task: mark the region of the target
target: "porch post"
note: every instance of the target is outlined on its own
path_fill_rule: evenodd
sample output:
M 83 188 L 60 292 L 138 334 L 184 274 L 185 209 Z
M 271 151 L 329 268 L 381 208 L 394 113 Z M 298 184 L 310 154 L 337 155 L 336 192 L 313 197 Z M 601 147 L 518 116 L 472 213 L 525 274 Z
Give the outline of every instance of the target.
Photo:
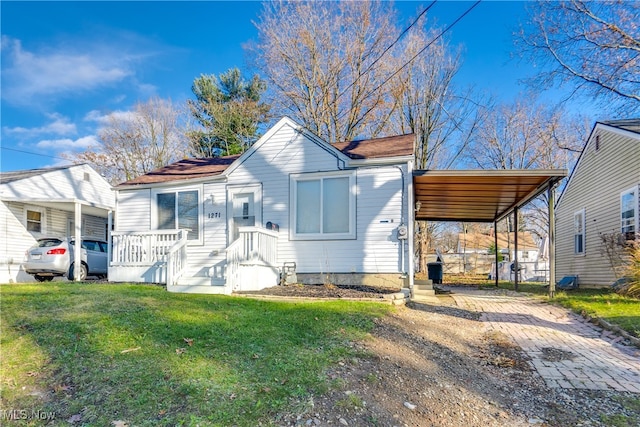
M 82 236 L 81 237 L 82 218 L 82 206 L 80 202 L 76 200 L 74 204 L 75 209 L 74 216 L 74 238 L 75 242 L 74 253 L 74 281 L 79 282 L 79 267 L 81 264 Z
M 548 235 L 549 237 L 548 247 L 549 253 L 549 298 L 553 298 L 555 294 L 555 218 L 554 208 L 555 200 L 555 188 L 554 184 L 550 182 L 548 185 L 548 203 L 549 225 Z
M 497 221 L 494 221 L 494 234 L 495 256 L 495 283 L 496 289 L 499 285 L 499 272 L 498 268 L 499 256 L 498 239 L 497 232 Z
M 108 272 L 110 265 L 112 261 L 112 235 L 111 233 L 113 225 L 113 211 L 109 210 L 108 212 L 107 223 L 107 272 Z
M 516 292 L 518 291 L 519 279 L 518 251 L 518 208 L 517 205 L 514 209 L 514 259 L 513 263 L 514 271 L 514 288 Z

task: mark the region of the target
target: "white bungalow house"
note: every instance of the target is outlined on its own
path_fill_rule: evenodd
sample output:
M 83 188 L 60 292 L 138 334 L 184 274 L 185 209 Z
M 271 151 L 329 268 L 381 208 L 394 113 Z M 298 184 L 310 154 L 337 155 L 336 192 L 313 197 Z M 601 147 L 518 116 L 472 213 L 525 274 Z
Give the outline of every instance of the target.
M 110 184 L 90 166 L 82 164 L 0 173 L 0 244 L 0 283 L 9 283 L 34 281 L 33 277 L 25 273 L 21 267 L 27 249 L 34 245 L 39 237 L 68 237 L 75 236 L 78 240 L 80 236 L 108 239 L 109 222 L 115 205 L 115 197 Z
M 557 277 L 578 276 L 579 283 L 585 285 L 609 285 L 616 280 L 616 274 L 608 257 L 604 240 L 614 237 L 614 243 L 624 244 L 625 241 L 638 239 L 640 208 L 639 198 L 640 186 L 640 119 L 600 122 L 595 124 L 556 207 L 556 265 Z
M 283 118 L 242 155 L 210 159 L 186 159 L 116 186 L 116 211 L 112 261 L 109 268 L 109 281 L 166 283 L 168 291 L 227 294 L 240 290 L 256 290 L 278 284 L 282 272 L 295 276 L 299 283 L 363 283 L 402 287 L 412 266 L 409 234 L 413 220 L 412 175 L 414 136 L 408 135 L 334 144 L 327 143 L 287 118 Z

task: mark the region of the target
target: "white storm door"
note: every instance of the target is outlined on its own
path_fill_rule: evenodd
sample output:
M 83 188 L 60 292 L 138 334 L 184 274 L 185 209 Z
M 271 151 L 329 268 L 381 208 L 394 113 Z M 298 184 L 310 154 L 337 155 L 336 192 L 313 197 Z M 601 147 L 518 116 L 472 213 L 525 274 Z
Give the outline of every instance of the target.
M 239 237 L 239 227 L 260 226 L 262 221 L 261 190 L 261 185 L 254 186 L 230 187 L 228 190 L 228 203 L 227 207 L 228 213 L 228 240 L 229 245 Z

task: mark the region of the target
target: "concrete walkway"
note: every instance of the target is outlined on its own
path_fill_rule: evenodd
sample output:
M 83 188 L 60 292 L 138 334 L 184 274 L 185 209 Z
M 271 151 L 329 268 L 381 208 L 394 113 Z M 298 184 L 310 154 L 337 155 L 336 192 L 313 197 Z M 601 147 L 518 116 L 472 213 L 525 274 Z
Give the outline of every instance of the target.
M 640 393 L 640 348 L 624 345 L 621 337 L 588 322 L 583 318 L 564 308 L 555 306 L 524 296 L 503 295 L 490 291 L 482 291 L 459 287 L 446 288 L 451 294 L 459 307 L 481 313 L 480 319 L 484 324 L 486 330 L 495 330 L 506 334 L 528 354 L 531 366 L 540 374 L 549 387 L 556 388 L 623 391 Z

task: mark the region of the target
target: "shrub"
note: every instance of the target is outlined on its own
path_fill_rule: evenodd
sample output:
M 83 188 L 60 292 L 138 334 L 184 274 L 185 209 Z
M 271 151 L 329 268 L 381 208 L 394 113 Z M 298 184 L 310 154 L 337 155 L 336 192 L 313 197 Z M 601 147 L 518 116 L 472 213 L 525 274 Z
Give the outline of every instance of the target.
M 621 289 L 617 292 L 623 295 L 637 298 L 640 297 L 640 244 L 637 240 L 628 248 L 629 256 L 625 272 L 625 277 L 629 278 L 629 282 L 620 288 Z

